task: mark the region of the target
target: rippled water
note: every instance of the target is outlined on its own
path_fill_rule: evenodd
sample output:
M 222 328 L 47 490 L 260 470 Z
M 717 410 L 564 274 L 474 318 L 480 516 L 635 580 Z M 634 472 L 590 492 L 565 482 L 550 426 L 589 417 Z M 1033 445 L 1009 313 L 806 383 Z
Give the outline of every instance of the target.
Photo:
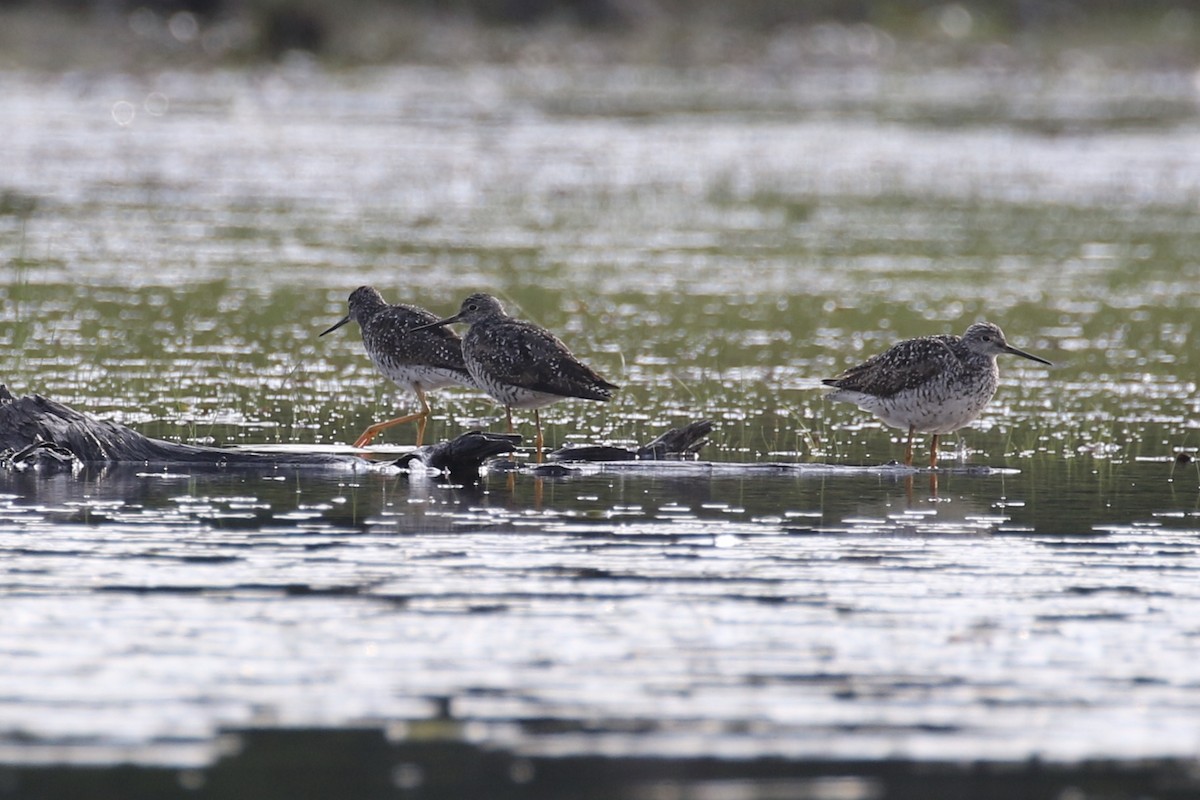
M 540 753 L 695 754 L 855 757 L 991 758 L 1188 755 L 1194 746 L 1195 676 L 1188 637 L 1200 605 L 1195 573 L 1196 508 L 1157 514 L 1089 510 L 1091 492 L 1067 480 L 1061 499 L 1076 526 L 1038 521 L 1039 482 L 1026 475 L 947 474 L 932 501 L 926 476 L 809 477 L 792 473 L 744 478 L 614 474 L 546 481 L 493 476 L 479 487 L 449 487 L 389 472 L 316 474 L 239 472 L 203 477 L 121 468 L 102 475 L 7 476 L 3 492 L 9 726 L 38 741 L 67 740 L 124 756 L 155 742 L 161 758 L 196 760 L 207 754 L 218 725 L 328 724 L 428 717 L 444 697 L 475 738 Z M 1164 483 L 1156 467 L 1123 469 L 1108 478 L 1113 504 L 1135 482 Z M 528 736 L 515 721 L 586 720 L 586 728 L 568 736 Z M 630 719 L 643 721 L 637 737 L 622 731 Z M 31 749 L 10 740 L 9 756 Z
M 817 68 L 793 75 L 740 67 L 689 74 L 635 69 L 403 68 L 335 74 L 307 68 L 139 76 L 0 74 L 13 125 L 0 146 L 1 378 L 15 393 L 38 392 L 161 437 L 208 443 L 333 445 L 413 404 L 375 376 L 352 326 L 319 340 L 359 283 L 448 314 L 469 291 L 486 290 L 554 330 L 623 390 L 614 404 L 564 403 L 543 413 L 549 440 L 643 441 L 682 421 L 715 419 L 710 470 L 584 474 L 554 481 L 490 473 L 479 487 L 451 487 L 389 471 L 180 474 L 124 468 L 72 476 L 0 475 L 6 690 L 0 704 L 0 753 L 6 761 L 115 760 L 202 765 L 216 756 L 222 726 L 377 724 L 450 715 L 460 740 L 533 754 L 623 754 L 951 759 L 1197 756 L 1195 539 L 1200 528 L 1200 469 L 1174 459 L 1199 448 L 1196 349 L 1200 146 L 1191 78 L 1090 66 L 1043 73 L 965 67 L 935 74 Z M 880 464 L 900 455 L 896 432 L 820 396 L 819 380 L 905 336 L 960 331 L 981 316 L 1001 324 L 1015 343 L 1056 362 L 1052 370 L 1006 360 L 998 398 L 976 425 L 950 441 L 938 481 L 900 471 L 733 473 L 737 462 Z M 432 438 L 503 421 L 483 397 L 452 391 L 433 394 Z M 380 441 L 406 446 L 414 432 L 398 427 Z

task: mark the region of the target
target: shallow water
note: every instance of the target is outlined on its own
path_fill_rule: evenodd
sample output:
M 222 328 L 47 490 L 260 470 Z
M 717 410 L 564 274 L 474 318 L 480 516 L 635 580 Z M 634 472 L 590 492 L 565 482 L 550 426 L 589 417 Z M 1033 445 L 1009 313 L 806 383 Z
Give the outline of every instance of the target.
M 1037 485 L 1025 475 L 944 474 L 933 498 L 926 476 L 699 478 L 617 474 L 550 480 L 494 475 L 478 487 L 453 487 L 389 472 L 266 473 L 234 470 L 213 477 L 119 469 L 102 474 L 5 477 L 9 723 L 34 741 L 77 740 L 78 747 L 143 756 L 148 741 L 159 757 L 202 761 L 219 725 L 329 725 L 428 717 L 443 698 L 476 739 L 529 752 L 688 756 L 710 751 L 726 756 L 991 758 L 1188 755 L 1194 746 L 1195 676 L 1188 639 L 1200 604 L 1193 546 L 1199 510 L 1147 513 L 1144 506 L 1108 515 L 1075 503 L 1071 480 L 1060 483 L 1071 526 L 1039 521 Z M 1114 498 L 1138 483 L 1164 485 L 1162 464 L 1123 468 L 1107 479 Z M 521 719 L 587 723 L 569 736 L 523 736 Z M 1170 493 L 1159 490 L 1151 508 L 1170 508 Z M 26 741 L 8 743 L 10 758 L 31 748 Z M 631 718 L 642 725 L 636 737 L 622 730 Z
M 6 689 L 0 703 L 0 754 L 6 762 L 109 761 L 201 765 L 217 757 L 222 727 L 379 725 L 450 716 L 456 740 L 523 753 L 943 760 L 1197 756 L 1195 539 L 1200 528 L 1200 470 L 1174 458 L 1199 447 L 1193 324 L 1200 302 L 1195 210 L 1200 179 L 1194 88 L 1189 76 L 1122 72 L 1098 66 L 1041 74 L 964 67 L 934 76 L 871 70 L 555 70 L 517 67 L 405 68 L 335 74 L 297 65 L 273 71 L 0 77 L 15 124 L 1 145 L 1 376 L 15 393 L 39 392 L 157 436 L 205 443 L 333 445 L 412 404 L 374 374 L 352 326 L 319 340 L 359 283 L 448 314 L 469 291 L 487 290 L 552 329 L 623 390 L 614 404 L 565 403 L 543 413 L 549 440 L 645 441 L 669 426 L 708 416 L 718 427 L 703 457 L 718 462 L 878 464 L 897 457 L 904 443 L 855 409 L 823 402 L 818 380 L 908 335 L 959 331 L 984 316 L 1055 368 L 1005 360 L 999 395 L 978 423 L 949 442 L 935 487 L 927 474 L 600 474 L 550 480 L 490 473 L 479 487 L 451 487 L 387 471 L 177 473 L 127 468 L 76 475 L 0 475 Z M 503 421 L 490 403 L 465 391 L 433 394 L 432 438 Z M 410 445 L 412 429 L 397 428 L 383 442 Z M 979 475 L 959 463 L 1004 468 Z

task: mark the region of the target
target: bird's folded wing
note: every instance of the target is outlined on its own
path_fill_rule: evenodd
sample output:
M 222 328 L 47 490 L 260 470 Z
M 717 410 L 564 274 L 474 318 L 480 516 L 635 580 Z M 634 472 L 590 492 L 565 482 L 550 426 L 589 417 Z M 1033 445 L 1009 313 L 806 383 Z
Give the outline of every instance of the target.
M 950 344 L 941 337 L 925 337 L 900 342 L 888 350 L 846 370 L 835 378 L 823 381 L 828 385 L 841 389 L 860 392 L 883 398 L 891 397 L 903 391 L 913 389 L 928 382 L 955 362 L 957 358 Z

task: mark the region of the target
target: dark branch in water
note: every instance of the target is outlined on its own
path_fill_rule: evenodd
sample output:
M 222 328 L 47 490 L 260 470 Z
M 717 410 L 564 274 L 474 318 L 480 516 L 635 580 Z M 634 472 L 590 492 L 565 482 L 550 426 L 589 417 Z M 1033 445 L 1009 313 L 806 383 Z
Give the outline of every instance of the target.
M 268 454 L 184 444 L 149 438 L 118 423 L 96 419 L 65 405 L 36 394 L 16 397 L 0 383 L 0 448 L 5 466 L 69 466 L 72 460 L 88 465 L 103 465 L 123 463 L 182 464 L 214 466 L 331 465 L 348 462 L 346 457 L 324 454 Z
M 519 434 L 493 434 L 480 431 L 470 431 L 448 441 L 418 448 L 411 453 L 405 455 L 394 463 L 398 466 L 408 466 L 413 461 L 419 461 L 429 468 L 449 471 L 452 476 L 464 470 L 478 471 L 479 467 L 486 459 L 515 451 L 522 438 Z
M 149 438 L 119 423 L 95 419 L 70 407 L 36 394 L 16 397 L 0 383 L 0 468 L 21 469 L 70 469 L 81 465 L 148 464 L 190 465 L 195 467 L 360 466 L 367 462 L 358 456 L 321 453 L 284 453 L 197 446 Z M 477 476 L 481 466 L 487 459 L 517 450 L 521 436 L 471 431 L 445 442 L 419 448 L 395 462 L 400 467 L 417 460 L 432 469 L 446 471 L 457 478 Z M 712 430 L 712 422 L 702 421 L 666 433 L 646 445 L 635 449 L 600 446 L 578 446 L 558 451 L 553 457 L 566 461 L 659 460 L 693 454 Z
M 203 467 L 362 466 L 367 462 L 357 456 L 316 453 L 272 453 L 190 445 L 149 438 L 120 424 L 96 419 L 65 405 L 38 395 L 16 397 L 0 383 L 0 467 L 58 469 L 84 465 L 110 465 L 128 463 L 187 465 Z M 459 473 L 478 469 L 486 458 L 515 449 L 520 438 L 469 432 L 450 441 L 418 450 L 401 461 L 419 459 L 429 467 Z
M 635 448 L 627 448 L 605 445 L 581 445 L 564 447 L 548 455 L 550 459 L 563 462 L 582 461 L 675 460 L 695 456 L 713 430 L 714 424 L 708 420 L 700 420 L 679 428 L 672 428 L 646 445 Z

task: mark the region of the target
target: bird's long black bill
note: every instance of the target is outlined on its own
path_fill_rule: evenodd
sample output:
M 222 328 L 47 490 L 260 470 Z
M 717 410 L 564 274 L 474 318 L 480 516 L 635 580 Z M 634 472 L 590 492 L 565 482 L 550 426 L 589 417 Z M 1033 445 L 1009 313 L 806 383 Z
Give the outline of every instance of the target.
M 348 315 L 326 330 L 322 332 L 319 336 L 323 336 L 338 329 L 351 321 L 351 317 Z
M 455 315 L 453 316 L 422 325 L 409 329 L 412 332 L 424 330 L 447 325 L 458 321 L 461 315 Z
M 1010 353 L 1048 366 L 1053 366 L 1052 362 L 1035 355 L 1029 353 L 1010 345 L 1005 346 L 1005 350 Z

